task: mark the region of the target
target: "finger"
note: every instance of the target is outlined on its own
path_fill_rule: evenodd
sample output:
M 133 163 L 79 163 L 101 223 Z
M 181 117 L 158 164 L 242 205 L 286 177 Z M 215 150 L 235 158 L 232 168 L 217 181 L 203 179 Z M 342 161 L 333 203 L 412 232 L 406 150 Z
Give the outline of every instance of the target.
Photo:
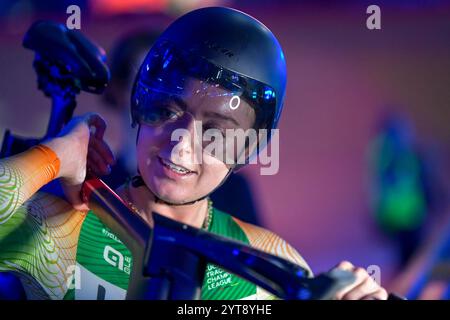
M 353 271 L 353 270 L 355 267 L 351 262 L 347 261 L 343 261 L 341 262 L 332 269 L 340 269 L 349 271 Z
M 88 157 L 87 161 L 88 163 L 88 167 L 92 170 L 93 170 L 96 175 L 105 175 L 110 173 L 110 167 L 97 152 L 95 149 L 90 148 L 88 153 Z
M 108 174 L 110 169 L 110 167 L 106 161 L 101 157 L 95 149 L 91 148 L 89 148 L 88 157 L 87 159 L 89 163 L 89 168 L 92 170 L 96 170 L 101 175 Z
M 62 186 L 62 188 L 68 202 L 72 204 L 73 208 L 77 210 L 78 211 L 86 212 L 90 210 L 88 204 L 84 202 L 81 196 L 81 185 L 73 185 L 65 184 L 63 181 Z
M 93 162 L 90 160 L 87 161 L 87 165 L 88 171 L 87 169 L 88 175 L 88 176 L 92 177 L 92 176 L 96 177 L 100 177 L 105 175 L 103 170 L 100 169 L 97 164 Z
M 342 300 L 359 300 L 366 296 L 368 296 L 378 291 L 380 287 L 378 285 L 370 276 L 366 276 L 368 277 L 364 280 L 358 285 L 351 290 L 346 293 L 342 298 Z
M 88 176 L 93 176 L 98 177 L 103 175 L 103 172 L 99 169 L 98 165 L 91 160 L 89 159 L 87 159 L 87 172 Z
M 106 129 L 106 123 L 104 119 L 99 115 L 95 113 L 88 113 L 86 117 L 86 121 L 89 127 L 94 127 L 95 129 L 95 134 L 94 132 L 95 137 L 101 140 L 103 137 L 104 133 Z
M 380 289 L 363 297 L 362 300 L 387 300 L 388 296 L 388 294 L 386 290 L 382 288 L 380 288 Z
M 355 281 L 352 283 L 339 290 L 336 294 L 336 298 L 339 300 L 343 299 L 346 294 L 347 294 L 358 286 L 365 281 L 365 280 L 368 276 L 368 275 L 365 269 L 361 268 L 353 268 L 353 270 L 347 269 L 343 270 L 351 271 L 355 277 Z M 345 269 L 348 265 L 344 265 Z
M 115 163 L 115 159 L 113 154 L 107 143 L 103 140 L 100 140 L 94 137 L 92 137 L 89 142 L 90 146 L 90 147 L 94 148 L 105 161 L 110 165 Z

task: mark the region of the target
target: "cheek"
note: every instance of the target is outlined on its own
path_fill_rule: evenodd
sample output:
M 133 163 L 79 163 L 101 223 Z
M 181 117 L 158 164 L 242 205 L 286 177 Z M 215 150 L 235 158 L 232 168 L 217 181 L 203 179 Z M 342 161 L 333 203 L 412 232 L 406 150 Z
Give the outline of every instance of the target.
M 212 189 L 216 188 L 219 183 L 224 179 L 227 174 L 229 170 L 225 163 L 209 155 L 203 153 L 203 160 L 201 173 L 198 180 L 198 184 L 200 184 L 206 188 Z
M 209 155 L 203 153 L 203 161 L 199 168 L 199 175 L 194 178 L 176 182 L 165 178 L 158 161 L 157 156 L 164 146 L 164 137 L 159 139 L 154 130 L 148 129 L 140 133 L 137 146 L 138 166 L 141 174 L 147 186 L 154 192 L 164 199 L 171 201 L 190 201 L 208 194 L 212 191 L 223 181 L 229 170 L 227 166 L 219 160 Z
M 146 126 L 142 126 L 139 135 L 137 145 L 137 159 L 139 168 L 141 173 L 146 172 L 151 165 L 154 160 L 156 154 L 157 155 L 160 147 L 159 147 L 161 139 L 157 129 L 154 129 Z
M 150 164 L 151 158 L 151 153 L 149 149 L 150 146 L 147 143 L 143 142 L 145 143 L 138 142 L 137 149 L 137 155 L 138 163 L 140 167 L 140 169 L 143 169 L 142 166 L 147 166 Z M 142 139 L 139 140 L 142 141 Z

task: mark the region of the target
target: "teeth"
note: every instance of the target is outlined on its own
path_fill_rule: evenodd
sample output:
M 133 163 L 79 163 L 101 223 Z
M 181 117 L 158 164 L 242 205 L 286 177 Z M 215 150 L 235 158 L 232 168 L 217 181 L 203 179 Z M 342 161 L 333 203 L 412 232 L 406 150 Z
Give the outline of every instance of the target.
M 178 173 L 183 173 L 181 174 L 189 173 L 190 171 L 183 168 L 172 163 L 168 162 L 163 159 L 162 160 L 163 164 L 168 167 L 172 170 Z

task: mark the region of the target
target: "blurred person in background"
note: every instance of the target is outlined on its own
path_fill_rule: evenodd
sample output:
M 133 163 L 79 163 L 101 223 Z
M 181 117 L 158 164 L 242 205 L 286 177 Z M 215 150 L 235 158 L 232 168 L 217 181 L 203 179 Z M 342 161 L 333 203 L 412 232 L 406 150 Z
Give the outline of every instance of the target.
M 371 197 L 373 213 L 379 228 L 393 239 L 399 247 L 399 269 L 406 265 L 423 241 L 429 216 L 433 211 L 438 211 L 440 198 L 439 184 L 429 159 L 419 146 L 416 138 L 413 125 L 406 115 L 396 112 L 390 112 L 383 119 L 380 130 L 370 147 L 371 189 Z
M 136 140 L 137 130 L 130 125 L 131 121 L 129 109 L 131 92 L 134 79 L 145 56 L 161 32 L 142 30 L 129 32 L 115 43 L 110 51 L 108 62 L 110 69 L 111 79 L 104 93 L 101 98 L 104 105 L 113 112 L 118 121 L 114 121 L 117 125 L 112 129 L 119 132 L 115 136 L 115 141 L 110 141 L 110 145 L 116 157 L 116 162 L 111 168 L 111 173 L 102 178 L 111 188 L 115 188 L 124 183 L 127 178 L 136 174 L 136 165 L 135 144 L 131 142 Z

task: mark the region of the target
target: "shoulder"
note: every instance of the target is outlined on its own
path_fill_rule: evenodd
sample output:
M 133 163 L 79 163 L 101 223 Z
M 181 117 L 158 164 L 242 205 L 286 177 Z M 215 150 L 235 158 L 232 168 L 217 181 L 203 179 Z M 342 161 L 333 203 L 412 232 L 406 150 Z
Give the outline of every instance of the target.
M 238 240 L 243 240 L 253 247 L 265 252 L 278 256 L 294 263 L 308 270 L 309 274 L 312 275 L 312 271 L 307 263 L 299 253 L 288 243 L 282 238 L 273 232 L 266 229 L 243 221 L 219 210 L 215 209 L 215 214 L 214 219 L 220 220 L 214 223 L 216 231 L 219 223 L 221 229 L 227 228 L 228 232 L 232 232 L 237 235 L 231 236 Z M 240 232 L 241 236 L 237 237 Z M 245 239 L 238 239 L 243 237 Z
M 27 219 L 39 221 L 42 227 L 47 229 L 51 233 L 59 234 L 62 232 L 72 232 L 80 228 L 80 224 L 85 220 L 87 213 L 81 212 L 74 209 L 71 204 L 61 197 L 45 192 L 37 192 L 28 200 L 23 204 L 16 214 L 22 215 L 25 214 Z
M 294 263 L 308 270 L 309 274 L 312 275 L 312 272 L 309 266 L 303 257 L 299 254 L 297 250 L 281 237 L 273 232 L 266 229 L 243 221 L 233 217 L 232 219 L 236 222 L 246 235 L 251 246 L 268 253 L 278 256 Z
M 28 200 L 19 207 L 0 229 L 0 242 L 3 250 L 0 249 L 0 271 L 13 271 L 19 273 L 25 286 L 29 298 L 42 298 L 61 299 L 66 292 L 66 281 L 69 275 L 66 271 L 75 264 L 75 260 L 79 233 L 86 214 L 73 209 L 69 203 L 59 197 L 43 192 L 37 192 Z M 31 285 L 29 279 L 34 279 L 35 285 Z
M 57 235 L 69 229 L 76 229 L 86 216 L 86 213 L 75 210 L 67 201 L 57 196 L 44 192 L 37 192 L 29 199 L 23 203 L 20 207 L 16 208 L 14 213 L 3 225 L 3 230 L 7 229 L 28 228 L 35 233 L 41 231 L 51 236 L 54 231 Z

